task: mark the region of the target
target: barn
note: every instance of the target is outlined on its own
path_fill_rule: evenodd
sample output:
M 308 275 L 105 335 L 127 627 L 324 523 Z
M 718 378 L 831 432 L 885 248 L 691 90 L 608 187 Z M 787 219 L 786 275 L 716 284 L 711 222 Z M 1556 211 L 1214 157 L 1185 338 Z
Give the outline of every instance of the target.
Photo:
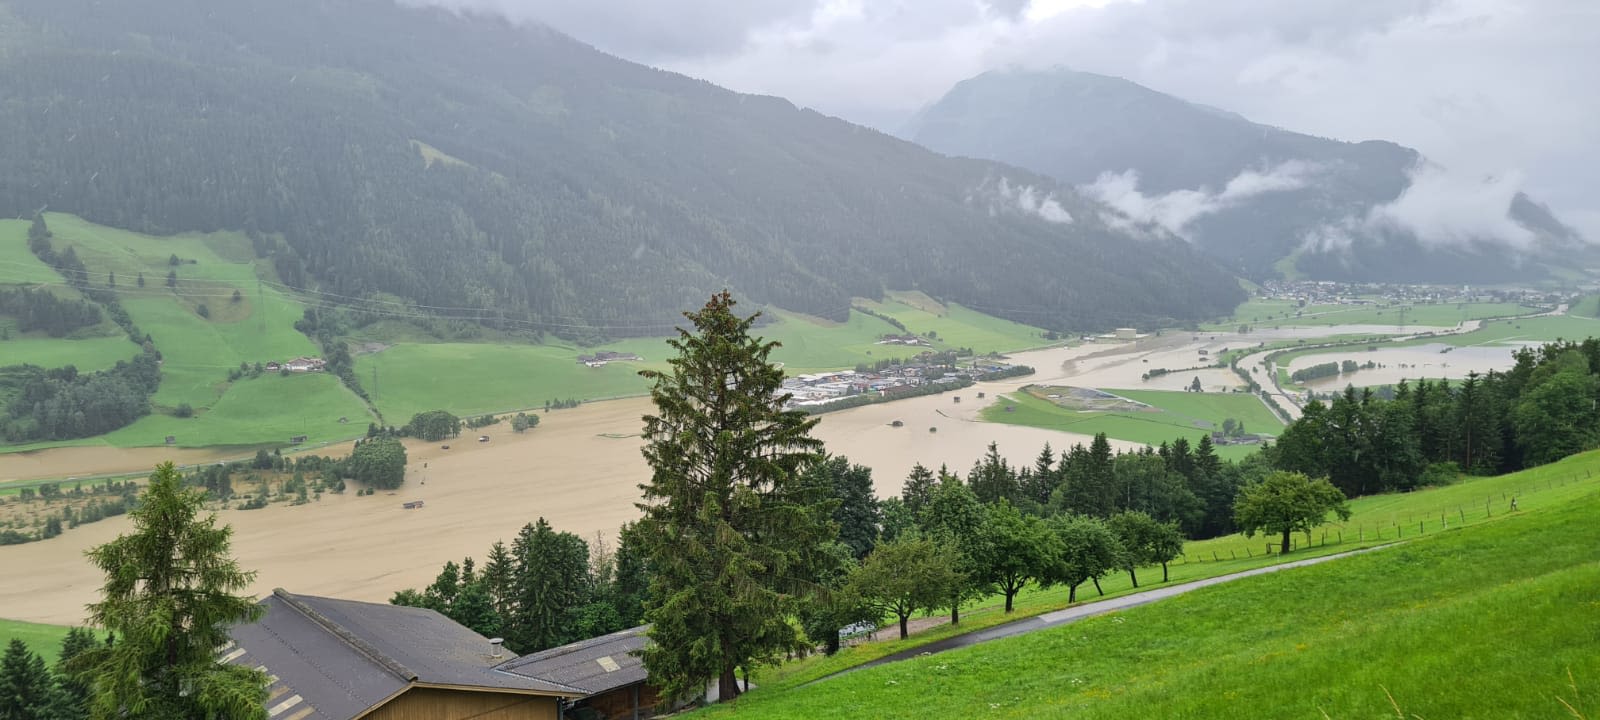
M 639 720 L 653 716 L 660 697 L 656 688 L 648 684 L 646 672 L 641 659 L 636 653 L 646 645 L 648 626 L 641 626 L 523 656 L 501 665 L 503 671 L 525 678 L 570 687 L 585 693 L 567 705 L 563 716 L 572 720 Z
M 558 720 L 564 703 L 586 696 L 582 690 L 500 670 L 511 659 L 497 644 L 432 610 L 291 594 L 279 588 L 261 602 L 265 612 L 258 621 L 230 628 L 232 642 L 219 652 L 226 662 L 262 670 L 270 679 L 267 709 L 270 720 L 467 720 Z

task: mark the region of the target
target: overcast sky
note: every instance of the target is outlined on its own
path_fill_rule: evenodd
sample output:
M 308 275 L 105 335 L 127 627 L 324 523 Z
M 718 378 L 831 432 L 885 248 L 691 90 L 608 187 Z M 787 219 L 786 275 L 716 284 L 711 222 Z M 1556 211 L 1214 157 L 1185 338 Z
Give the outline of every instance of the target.
M 426 0 L 544 22 L 621 57 L 703 78 L 736 90 L 784 96 L 804 106 L 890 131 L 960 80 L 996 67 L 1058 65 L 1125 77 L 1159 90 L 1293 130 L 1348 140 L 1384 138 L 1417 148 L 1455 173 L 1518 179 L 1529 193 L 1553 206 L 1562 218 L 1600 242 L 1600 68 L 1600 0 Z

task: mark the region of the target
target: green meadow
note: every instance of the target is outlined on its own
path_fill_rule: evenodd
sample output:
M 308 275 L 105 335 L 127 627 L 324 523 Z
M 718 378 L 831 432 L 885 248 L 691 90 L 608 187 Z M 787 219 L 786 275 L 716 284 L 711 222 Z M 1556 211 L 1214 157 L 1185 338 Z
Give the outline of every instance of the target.
M 1450 327 L 1467 320 L 1524 315 L 1537 311 L 1515 303 L 1459 303 L 1399 304 L 1391 306 L 1326 304 L 1299 307 L 1295 301 L 1252 298 L 1240 306 L 1230 318 L 1201 326 L 1207 330 L 1232 330 L 1242 324 L 1268 326 L 1399 325 L 1418 325 Z
M 1233 582 L 1057 628 L 852 673 L 799 688 L 803 682 L 888 654 L 885 642 L 846 650 L 834 658 L 809 659 L 760 674 L 756 689 L 734 704 L 697 713 L 700 717 L 841 718 L 1006 717 L 1159 717 L 1449 718 L 1594 717 L 1600 713 L 1600 606 L 1594 594 L 1600 575 L 1592 550 L 1600 541 L 1600 528 L 1590 520 L 1600 509 L 1600 484 L 1591 477 L 1600 457 L 1592 453 L 1524 473 L 1409 494 L 1353 501 L 1356 518 L 1384 504 L 1416 510 L 1445 501 L 1449 494 L 1563 479 L 1567 484 L 1529 493 L 1521 511 L 1440 528 L 1385 550 Z M 1226 560 L 1174 566 L 1172 582 L 1194 577 L 1188 571 L 1206 568 L 1211 576 L 1241 569 L 1248 563 Z M 986 623 L 979 611 L 963 615 L 968 630 Z M 1205 552 L 1208 543 L 1192 543 L 1186 553 Z M 1348 543 L 1295 553 L 1299 558 Z M 1054 590 L 1025 598 L 1032 605 Z
M 308 435 L 311 442 L 329 441 L 361 434 L 370 418 L 364 402 L 329 376 L 260 377 L 228 383 L 228 372 L 240 365 L 318 354 L 317 346 L 291 326 L 303 311 L 299 300 L 257 281 L 272 280 L 271 271 L 254 259 L 248 239 L 237 233 L 191 234 L 157 237 L 99 226 L 70 215 L 46 214 L 57 249 L 72 247 L 87 267 L 95 284 L 107 283 L 114 272 L 119 298 L 139 328 L 150 335 L 163 356 L 161 386 L 153 398 L 154 412 L 131 425 L 101 437 L 6 448 L 13 451 L 56 445 L 108 444 L 119 447 L 161 445 L 170 434 L 180 446 L 283 444 L 293 435 Z M 131 356 L 136 350 L 124 338 L 87 341 L 35 341 L 33 354 L 49 366 L 71 357 L 85 370 Z M 194 409 L 194 418 L 177 418 L 173 411 L 184 403 Z M 177 272 L 177 286 L 169 289 L 164 283 L 169 270 Z M 168 264 L 174 254 L 181 258 L 178 266 Z M 145 276 L 145 287 L 136 285 L 140 272 Z M 203 303 L 209 312 L 209 319 L 198 312 Z
M 1581 340 L 1593 336 L 1600 336 L 1600 319 L 1565 314 L 1553 316 L 1488 320 L 1477 330 L 1467 333 L 1408 341 L 1400 346 L 1440 342 L 1456 346 L 1490 345 L 1494 344 L 1511 345 L 1523 343 L 1544 343 L 1560 339 Z
M 614 363 L 595 369 L 575 362 L 577 355 L 593 352 L 569 346 L 471 343 L 405 343 L 356 358 L 356 371 L 388 424 L 403 425 L 414 413 L 443 408 L 461 415 L 539 407 L 547 401 L 562 399 L 592 399 L 642 394 L 648 386 L 637 374 L 639 363 Z M 658 341 L 654 358 L 658 363 L 665 344 Z M 648 361 L 653 356 L 640 352 Z
M 64 281 L 55 271 L 32 254 L 27 245 L 27 231 L 30 225 L 29 221 L 10 219 L 0 219 L 0 285 L 60 284 Z
M 671 349 L 662 338 L 637 338 L 586 348 L 551 340 L 543 344 L 399 342 L 383 350 L 357 356 L 356 371 L 388 423 L 401 424 L 414 413 L 443 407 L 462 414 L 542 407 L 546 401 L 571 398 L 589 400 L 638 395 L 648 392 L 648 383 L 637 375 L 640 369 L 663 369 Z M 949 316 L 941 319 L 931 348 L 876 344 L 883 335 L 901 332 L 880 318 L 852 310 L 848 322 L 836 323 L 780 310 L 766 311 L 772 321 L 754 330 L 755 335 L 781 344 L 771 356 L 792 374 L 869 364 L 885 358 L 908 358 L 925 351 L 971 346 L 978 352 L 1010 350 L 1040 344 L 1039 331 L 951 306 Z M 578 356 L 599 351 L 630 352 L 644 358 L 642 362 L 618 362 L 594 369 L 576 362 Z M 907 313 L 923 312 L 903 305 Z
M 1116 390 L 1115 394 L 1150 405 L 1155 411 L 1075 411 L 1023 392 L 1009 393 L 982 411 L 983 420 L 1091 435 L 1102 432 L 1111 438 L 1155 446 L 1184 435 L 1194 444 L 1201 437 L 1221 428 L 1224 420 L 1230 417 L 1244 422 L 1247 432 L 1275 436 L 1283 425 L 1255 396 L 1249 394 L 1195 393 L 1168 391 L 1138 391 Z M 1254 451 L 1254 446 L 1218 446 L 1217 451 L 1220 457 L 1237 458 Z
M 0 619 L 0 645 L 6 644 L 12 639 L 20 639 L 34 652 L 53 664 L 59 655 L 61 643 L 69 628 L 65 626 L 50 625 Z
M 968 347 L 979 353 L 1016 351 L 1050 344 L 1039 328 L 992 316 L 952 303 L 940 303 L 919 292 L 890 292 L 882 302 L 859 299 L 855 303 L 898 320 L 912 333 L 925 336 L 931 331 L 937 336 L 938 341 L 951 348 Z M 886 332 L 900 333 L 898 329 L 892 328 Z
M 83 329 L 68 338 L 52 338 L 41 332 L 21 334 L 11 319 L 0 316 L 0 337 L 0 365 L 31 364 L 46 367 L 59 367 L 72 364 L 82 371 L 94 371 L 110 367 L 120 360 L 132 358 L 139 351 L 115 325 L 107 321 L 95 327 Z M 27 248 L 26 234 L 29 223 L 21 220 L 0 220 L 0 286 L 44 287 L 59 295 L 79 298 L 78 292 L 64 285 L 64 280 L 51 268 L 35 257 Z

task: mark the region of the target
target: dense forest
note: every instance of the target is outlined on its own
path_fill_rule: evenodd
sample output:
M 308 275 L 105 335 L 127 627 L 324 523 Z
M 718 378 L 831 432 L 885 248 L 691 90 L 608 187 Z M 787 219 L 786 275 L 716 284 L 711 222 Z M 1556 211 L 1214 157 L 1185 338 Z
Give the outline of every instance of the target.
M 840 320 L 854 296 L 879 297 L 885 289 L 917 289 L 991 313 L 1059 330 L 1182 323 L 1226 313 L 1243 295 L 1227 275 L 1170 234 L 1119 231 L 1109 210 L 1044 177 L 990 162 L 951 158 L 772 98 L 744 95 L 614 58 L 553 31 L 376 0 L 255 4 L 172 0 L 134 5 L 76 0 L 5 0 L 0 6 L 0 119 L 12 141 L 0 145 L 0 213 L 26 218 L 46 206 L 114 226 L 154 233 L 242 229 L 290 286 L 315 288 L 356 306 L 380 294 L 405 300 L 406 311 L 580 336 L 658 333 L 711 290 L 729 286 L 757 301 Z

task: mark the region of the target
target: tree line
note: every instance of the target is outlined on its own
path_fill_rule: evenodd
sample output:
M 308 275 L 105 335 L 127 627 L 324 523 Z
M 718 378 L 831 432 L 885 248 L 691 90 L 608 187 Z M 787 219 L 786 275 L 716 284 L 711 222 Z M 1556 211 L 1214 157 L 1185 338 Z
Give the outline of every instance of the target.
M 1459 382 L 1423 380 L 1396 384 L 1388 401 L 1372 390 L 1348 388 L 1328 404 L 1316 399 L 1306 405 L 1302 417 L 1286 427 L 1274 445 L 1261 452 L 1274 467 L 1325 478 L 1349 496 L 1410 489 L 1433 477 L 1452 477 L 1458 472 L 1487 475 L 1505 473 L 1551 462 L 1600 444 L 1600 341 L 1592 338 L 1581 342 L 1561 341 L 1515 351 L 1513 368 L 1481 375 L 1474 373 Z
M 598 538 L 593 546 L 572 533 L 556 531 L 542 518 L 523 527 L 508 547 L 502 542 L 493 543 L 481 567 L 470 556 L 459 563 L 447 562 L 434 582 L 421 590 L 408 589 L 396 592 L 390 603 L 433 609 L 487 637 L 503 637 L 507 648 L 521 655 L 639 625 L 642 618 L 646 578 L 636 532 L 631 525 L 623 527 L 614 551 Z

